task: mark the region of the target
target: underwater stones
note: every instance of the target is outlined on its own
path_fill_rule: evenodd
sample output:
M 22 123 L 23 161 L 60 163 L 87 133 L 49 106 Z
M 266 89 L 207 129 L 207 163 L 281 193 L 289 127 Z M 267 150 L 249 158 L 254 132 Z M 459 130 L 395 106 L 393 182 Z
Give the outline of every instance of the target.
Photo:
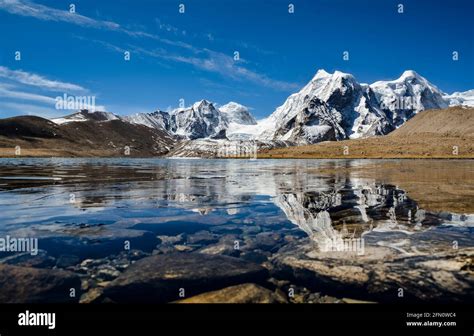
M 270 290 L 258 285 L 251 283 L 246 283 L 241 285 L 231 286 L 220 290 L 203 293 L 183 300 L 177 301 L 177 303 L 288 303 L 285 297 L 279 293 L 270 291 Z
M 138 261 L 132 265 L 104 290 L 104 295 L 115 302 L 165 302 L 174 301 L 180 298 L 179 293 L 180 289 L 184 289 L 186 297 L 200 293 L 215 290 L 245 282 L 260 283 L 267 279 L 268 272 L 259 265 L 231 257 L 218 255 L 214 256 L 201 253 L 173 253 L 171 254 L 154 255 Z
M 202 253 L 214 255 L 226 255 L 236 257 L 240 256 L 240 236 L 233 234 L 222 235 L 217 243 L 211 244 L 204 247 L 198 250 L 197 252 Z
M 0 302 L 5 303 L 56 303 L 77 302 L 80 295 L 81 282 L 78 276 L 73 273 L 62 270 L 42 269 L 5 265 L 0 265 Z M 75 297 L 71 297 L 71 289 L 76 290 Z
M 61 254 L 57 260 L 56 265 L 57 268 L 65 268 L 76 265 L 79 261 L 79 259 L 77 256 L 68 254 L 63 254 L 62 256 Z
M 18 253 L 11 255 L 0 260 L 0 263 L 12 265 L 17 266 L 29 267 L 38 268 L 46 268 L 53 267 L 56 263 L 56 259 L 48 255 L 46 251 L 42 250 L 38 250 L 38 254 L 32 256 L 30 252 Z
M 213 234 L 208 231 L 203 230 L 187 236 L 187 242 L 190 244 L 209 244 L 214 243 L 218 241 L 217 235 Z
M 274 266 L 272 274 L 277 277 L 290 278 L 296 283 L 331 294 L 362 300 L 384 302 L 465 302 L 474 299 L 474 278 L 472 270 L 467 267 L 474 256 L 474 248 L 468 248 L 416 256 L 393 253 L 388 247 L 370 246 L 366 247 L 364 256 L 342 252 L 318 252 L 310 242 L 297 246 L 288 246 L 279 251 L 271 260 Z

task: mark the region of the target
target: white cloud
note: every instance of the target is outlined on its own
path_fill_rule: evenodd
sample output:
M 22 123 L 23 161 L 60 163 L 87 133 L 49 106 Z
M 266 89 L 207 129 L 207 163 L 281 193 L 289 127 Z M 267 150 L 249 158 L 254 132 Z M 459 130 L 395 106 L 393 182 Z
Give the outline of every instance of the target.
M 246 68 L 234 61 L 233 57 L 220 52 L 216 52 L 208 49 L 201 49 L 200 54 L 201 58 L 195 55 L 188 56 L 175 54 L 163 49 L 157 49 L 151 50 L 132 45 L 130 49 L 126 49 L 112 44 L 108 42 L 97 40 L 92 41 L 98 43 L 110 50 L 122 53 L 127 50 L 137 54 L 143 55 L 159 59 L 189 64 L 201 70 L 217 73 L 224 77 L 231 78 L 235 80 L 247 80 L 251 82 L 278 90 L 288 91 L 300 88 L 299 84 L 276 80 L 272 79 L 265 75 Z
M 239 65 L 232 57 L 222 53 L 205 49 L 207 56 L 203 57 L 176 55 L 163 50 L 157 50 L 151 51 L 144 49 L 135 47 L 135 51 L 144 54 L 154 57 L 160 58 L 193 65 L 197 68 L 211 72 L 217 73 L 225 77 L 231 78 L 235 80 L 247 80 L 251 82 L 271 88 L 285 91 L 297 89 L 300 85 L 295 83 L 291 83 L 272 79 L 265 75 L 251 70 Z
M 71 13 L 67 10 L 62 10 L 35 3 L 27 0 L 0 0 L 0 10 L 4 10 L 11 14 L 34 18 L 45 21 L 63 22 L 85 27 L 120 32 L 135 37 L 144 37 L 156 40 L 167 44 L 192 50 L 193 46 L 183 42 L 166 39 L 159 36 L 142 31 L 128 29 L 115 22 L 94 19 L 77 13 Z
M 156 35 L 139 30 L 133 30 L 127 29 L 115 22 L 98 20 L 76 13 L 73 14 L 66 10 L 60 10 L 25 0 L 0 0 L 0 8 L 12 14 L 31 17 L 47 21 L 67 22 L 73 24 L 85 27 L 121 32 L 134 37 L 143 37 L 153 39 L 162 43 L 176 47 L 186 49 L 194 54 L 186 56 L 181 54 L 173 54 L 167 51 L 149 51 L 142 48 L 135 47 L 136 52 L 153 57 L 177 62 L 190 64 L 202 70 L 218 73 L 223 76 L 237 80 L 247 80 L 260 85 L 274 89 L 288 91 L 296 89 L 301 85 L 298 84 L 276 80 L 265 75 L 249 69 L 234 62 L 233 58 L 226 54 L 219 52 L 197 47 L 183 41 L 166 39 Z M 179 30 L 171 25 L 162 24 L 158 19 L 157 23 L 160 29 L 172 32 L 176 34 Z M 117 51 L 124 51 L 124 49 L 113 45 L 103 41 L 102 44 Z M 243 59 L 240 63 L 244 63 Z
M 4 81 L 0 83 L 0 92 L 2 112 L 13 112 L 19 114 L 32 114 L 44 117 L 62 115 L 71 113 L 71 110 L 56 110 L 56 96 L 63 97 L 64 94 L 78 96 L 83 96 L 83 94 L 89 92 L 89 90 L 81 86 L 74 84 L 53 80 L 47 78 L 38 74 L 31 73 L 20 70 L 12 70 L 4 66 L 0 66 L 0 80 Z M 107 111 L 104 106 L 83 106 L 86 108 L 103 111 Z
M 97 20 L 75 13 L 71 13 L 65 10 L 60 10 L 29 1 L 19 0 L 0 0 L 0 8 L 12 14 L 36 18 L 41 20 L 48 21 L 66 22 L 87 27 L 100 28 L 111 30 L 118 30 L 122 29 L 119 24 L 113 22 Z
M 31 93 L 19 91 L 15 91 L 8 89 L 3 86 L 0 86 L 0 97 L 7 98 L 25 100 L 39 102 L 37 103 L 50 104 L 52 108 L 53 107 L 54 107 L 55 102 L 55 98 L 50 97 L 42 95 Z
M 81 86 L 75 84 L 53 80 L 48 79 L 40 75 L 19 70 L 12 70 L 4 66 L 0 66 L 0 77 L 20 83 L 40 88 L 46 90 L 60 92 L 86 92 L 87 90 Z

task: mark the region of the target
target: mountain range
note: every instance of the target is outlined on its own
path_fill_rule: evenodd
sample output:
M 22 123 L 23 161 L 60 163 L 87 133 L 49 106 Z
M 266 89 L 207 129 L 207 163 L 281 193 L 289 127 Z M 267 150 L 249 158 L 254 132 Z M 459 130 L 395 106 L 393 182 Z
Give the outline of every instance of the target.
M 139 113 L 127 116 L 122 116 L 109 112 L 83 110 L 60 118 L 50 119 L 20 117 L 4 119 L 0 134 L 10 143 L 8 138 L 14 136 L 31 141 L 40 134 L 47 134 L 50 141 L 62 139 L 62 147 L 87 145 L 89 151 L 95 146 L 103 150 L 112 149 L 119 154 L 121 146 L 128 144 L 140 149 L 138 153 L 144 155 L 162 155 L 191 156 L 195 153 L 214 152 L 217 144 L 223 141 L 239 142 L 249 139 L 265 149 L 324 142 L 363 138 L 385 135 L 399 128 L 421 111 L 446 108 L 450 106 L 474 106 L 474 90 L 446 94 L 414 71 L 408 69 L 397 79 L 389 81 L 378 81 L 372 84 L 359 83 L 353 75 L 337 71 L 330 73 L 320 69 L 311 80 L 299 91 L 289 96 L 283 104 L 267 117 L 258 121 L 252 115 L 249 108 L 233 101 L 221 106 L 206 100 L 201 100 L 188 107 L 182 107 L 169 111 L 158 110 L 150 113 Z M 82 142 L 75 139 L 74 131 L 81 133 Z M 100 129 L 103 134 L 94 134 L 94 129 Z M 144 137 L 153 139 L 139 139 Z
M 76 121 L 90 120 L 103 121 L 120 119 L 126 122 L 164 130 L 180 139 L 194 140 L 199 139 L 214 139 L 274 141 L 278 140 L 298 144 L 308 144 L 331 140 L 340 140 L 374 136 L 387 134 L 399 127 L 419 112 L 428 109 L 439 109 L 457 105 L 474 106 L 474 90 L 453 93 L 449 95 L 444 93 L 422 76 L 411 70 L 405 71 L 398 79 L 390 81 L 378 81 L 372 84 L 359 83 L 352 74 L 336 71 L 332 74 L 320 69 L 309 83 L 298 92 L 293 94 L 268 117 L 257 122 L 246 106 L 233 102 L 219 107 L 215 104 L 206 100 L 201 100 L 188 107 L 178 108 L 168 112 L 159 110 L 151 113 L 138 113 L 130 116 L 120 117 L 109 112 L 95 112 L 83 111 L 51 121 L 59 124 Z

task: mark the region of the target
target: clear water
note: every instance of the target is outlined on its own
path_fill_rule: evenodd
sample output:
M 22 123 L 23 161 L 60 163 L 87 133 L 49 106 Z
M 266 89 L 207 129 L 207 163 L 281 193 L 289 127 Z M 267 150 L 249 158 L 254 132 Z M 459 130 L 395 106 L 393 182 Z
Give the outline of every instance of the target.
M 126 240 L 131 243 L 131 249 L 143 252 L 143 256 L 165 250 L 163 237 L 181 237 L 165 244 L 167 248 L 177 246 L 185 253 L 194 253 L 226 236 L 241 242 L 243 246 L 259 234 L 266 232 L 278 233 L 280 237 L 273 246 L 260 246 L 257 239 L 252 248 L 266 253 L 269 257 L 289 242 L 310 237 L 315 243 L 315 249 L 321 249 L 328 239 L 363 238 L 368 246 L 388 246 L 400 254 L 430 253 L 452 248 L 454 240 L 460 247 L 472 247 L 474 217 L 472 209 L 474 161 L 376 160 L 202 160 L 168 159 L 0 159 L 0 237 L 36 237 L 41 250 L 54 261 L 36 267 L 76 269 L 84 259 L 120 258 Z M 192 243 L 182 237 L 204 232 L 211 234 L 212 238 Z M 63 265 L 57 262 L 64 255 L 73 256 L 71 263 Z M 10 258 L 12 253 L 2 252 L 0 258 Z

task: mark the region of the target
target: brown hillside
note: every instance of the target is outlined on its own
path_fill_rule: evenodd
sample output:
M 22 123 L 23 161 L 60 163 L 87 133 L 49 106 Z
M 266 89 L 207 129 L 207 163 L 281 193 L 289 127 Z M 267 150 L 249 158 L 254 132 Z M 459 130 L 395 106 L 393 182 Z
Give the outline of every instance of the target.
M 95 121 L 73 122 L 66 124 L 58 125 L 48 120 L 38 117 L 23 116 L 0 120 L 0 156 L 14 156 L 16 146 L 21 146 L 21 156 L 64 156 L 68 157 L 83 156 L 87 157 L 96 156 L 124 156 L 126 146 L 130 147 L 130 156 L 146 157 L 166 154 L 175 141 L 166 131 L 153 129 L 140 125 L 131 124 L 118 120 L 99 122 Z
M 417 136 L 421 135 L 425 136 L 430 135 L 452 137 L 470 137 L 474 136 L 474 108 L 451 107 L 451 108 L 440 110 L 432 110 L 424 111 L 419 113 L 398 129 L 389 134 L 390 137 L 398 137 Z

